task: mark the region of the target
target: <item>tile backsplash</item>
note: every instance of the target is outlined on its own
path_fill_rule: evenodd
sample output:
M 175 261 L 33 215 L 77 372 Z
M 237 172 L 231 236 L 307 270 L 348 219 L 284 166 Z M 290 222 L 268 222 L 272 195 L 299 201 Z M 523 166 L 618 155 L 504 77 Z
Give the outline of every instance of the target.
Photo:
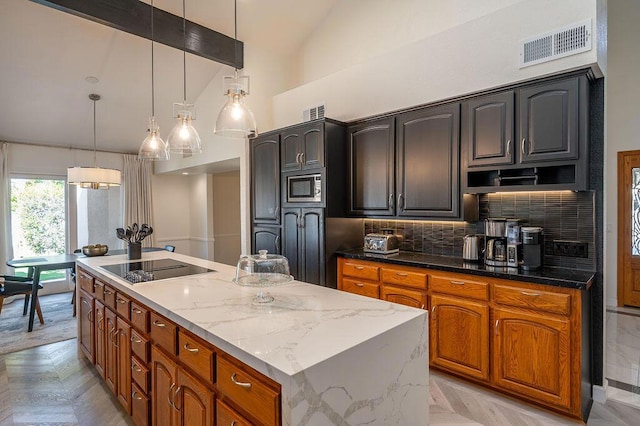
M 479 196 L 480 222 L 451 222 L 380 220 L 368 219 L 364 221 L 365 233 L 379 232 L 384 228 L 393 229 L 395 233 L 402 236 L 399 249 L 437 255 L 458 257 L 462 256 L 463 237 L 467 234 L 484 233 L 484 219 L 491 217 L 517 218 L 522 220 L 524 225 L 544 227 L 545 237 L 545 252 L 544 265 L 594 271 L 596 270 L 594 192 L 584 192 L 558 191 L 556 192 L 532 192 L 483 194 Z M 558 256 L 553 255 L 553 240 L 565 240 L 586 242 L 588 246 L 588 258 L 578 258 Z

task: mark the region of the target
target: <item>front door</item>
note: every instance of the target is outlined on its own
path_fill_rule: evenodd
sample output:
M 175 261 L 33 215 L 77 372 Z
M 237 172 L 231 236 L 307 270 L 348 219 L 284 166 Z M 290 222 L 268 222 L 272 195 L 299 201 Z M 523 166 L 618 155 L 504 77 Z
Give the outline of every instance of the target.
M 619 305 L 640 307 L 640 151 L 618 152 L 618 237 L 618 295 Z

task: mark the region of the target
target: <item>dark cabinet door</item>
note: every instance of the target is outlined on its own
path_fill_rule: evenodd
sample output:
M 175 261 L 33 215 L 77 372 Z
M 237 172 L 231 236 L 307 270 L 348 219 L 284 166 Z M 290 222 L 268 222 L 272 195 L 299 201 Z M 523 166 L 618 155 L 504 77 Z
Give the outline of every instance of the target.
M 251 149 L 251 185 L 252 219 L 254 223 L 268 223 L 279 224 L 280 220 L 280 156 L 279 137 L 276 135 L 252 140 L 250 145 Z
M 261 250 L 267 250 L 268 253 L 275 254 L 280 254 L 281 247 L 280 246 L 280 227 L 270 226 L 261 226 L 263 227 L 254 226 L 252 234 L 252 253 L 257 253 Z
M 324 122 L 309 123 L 294 127 L 286 130 L 281 133 L 281 167 L 282 171 L 304 170 L 324 167 Z
M 301 266 L 299 269 L 304 281 L 310 283 L 320 285 L 325 285 L 325 270 L 324 229 L 324 216 L 323 209 L 317 208 L 303 208 L 300 218 L 300 237 L 299 241 L 301 252 L 300 260 Z
M 349 201 L 348 214 L 357 216 L 366 215 L 392 216 L 395 212 L 394 181 L 394 139 L 395 135 L 394 126 L 394 117 L 349 127 L 348 132 Z
M 303 278 L 300 272 L 299 245 L 299 233 L 301 210 L 300 208 L 284 208 L 282 216 L 282 253 L 288 260 L 290 271 L 294 278 L 301 281 Z
M 456 103 L 435 107 L 431 107 L 405 113 L 398 116 L 396 120 L 396 198 L 397 216 L 457 218 L 460 203 L 459 172 L 459 149 L 460 143 L 459 128 L 460 104 Z
M 579 94 L 580 90 L 579 77 L 566 80 L 524 88 L 519 91 L 519 121 L 520 163 L 529 163 L 545 161 L 577 159 L 579 154 L 578 150 L 580 137 L 579 126 Z
M 467 149 L 468 153 L 468 167 L 491 165 L 513 164 L 515 151 L 514 144 L 514 91 L 508 91 L 471 100 L 467 103 L 468 115 L 467 121 L 468 131 Z

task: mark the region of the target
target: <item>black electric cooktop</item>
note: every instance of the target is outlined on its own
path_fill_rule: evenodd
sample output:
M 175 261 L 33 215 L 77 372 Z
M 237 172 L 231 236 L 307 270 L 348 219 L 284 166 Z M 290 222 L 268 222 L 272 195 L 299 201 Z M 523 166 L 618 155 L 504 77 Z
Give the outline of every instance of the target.
M 158 259 L 145 261 L 101 266 L 102 268 L 123 278 L 130 282 L 135 283 L 158 280 L 209 272 L 213 272 L 214 270 L 186 263 L 171 259 Z

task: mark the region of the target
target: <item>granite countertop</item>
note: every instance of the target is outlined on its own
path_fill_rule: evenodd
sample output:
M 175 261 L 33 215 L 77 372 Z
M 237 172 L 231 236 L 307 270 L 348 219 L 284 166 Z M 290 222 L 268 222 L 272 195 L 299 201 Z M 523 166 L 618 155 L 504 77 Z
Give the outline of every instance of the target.
M 596 273 L 589 271 L 547 267 L 537 271 L 524 271 L 520 269 L 488 266 L 483 263 L 475 263 L 465 262 L 462 258 L 431 255 L 418 252 L 401 251 L 400 253 L 392 255 L 382 255 L 366 253 L 361 249 L 356 249 L 339 251 L 335 254 L 343 257 L 416 267 L 422 267 L 437 270 L 497 278 L 516 280 L 524 282 L 585 290 L 589 289 Z

